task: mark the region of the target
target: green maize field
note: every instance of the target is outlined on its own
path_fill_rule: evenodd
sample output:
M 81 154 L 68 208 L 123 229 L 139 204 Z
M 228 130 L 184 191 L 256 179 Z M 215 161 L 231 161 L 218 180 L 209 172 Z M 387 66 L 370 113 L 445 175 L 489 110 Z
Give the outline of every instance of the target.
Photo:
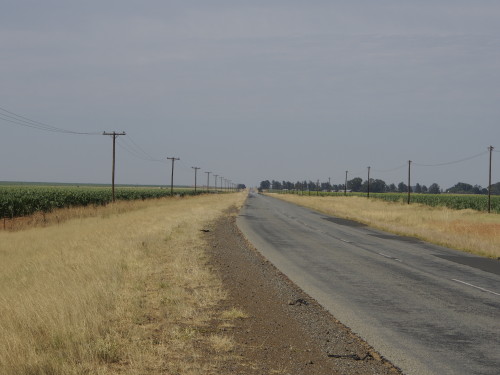
M 94 205 L 106 205 L 112 201 L 112 192 L 110 187 L 80 186 L 48 186 L 26 185 L 14 186 L 16 185 L 0 185 L 0 217 L 5 218 L 11 218 L 30 215 L 36 212 L 49 212 L 57 208 L 61 208 Z M 167 197 L 171 195 L 170 189 L 164 189 L 148 187 L 119 187 L 115 189 L 115 196 L 117 200 L 140 200 L 156 198 Z M 182 196 L 200 194 L 200 190 L 196 194 L 193 189 L 174 189 L 174 195 L 178 195 Z
M 488 195 L 445 194 L 423 194 L 411 193 L 409 202 L 414 203 L 422 204 L 434 207 L 441 206 L 459 210 L 462 209 L 471 209 L 479 211 L 487 211 L 488 207 Z M 408 198 L 407 193 L 370 193 L 370 198 L 386 200 L 390 202 L 397 202 L 406 203 Z M 281 193 L 289 193 L 316 196 L 344 196 L 344 192 L 330 192 L 302 191 L 281 191 L 275 190 L 272 192 Z M 496 213 L 500 213 L 500 196 L 496 195 L 491 195 L 491 212 Z M 367 193 L 347 193 L 348 196 L 362 196 L 366 197 Z

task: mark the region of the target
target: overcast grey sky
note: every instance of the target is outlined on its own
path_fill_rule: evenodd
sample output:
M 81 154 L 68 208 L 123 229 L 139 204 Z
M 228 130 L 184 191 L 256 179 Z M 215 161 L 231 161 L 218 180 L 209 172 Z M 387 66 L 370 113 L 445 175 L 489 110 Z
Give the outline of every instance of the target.
M 0 107 L 28 118 L 76 132 L 126 131 L 117 148 L 117 183 L 166 184 L 170 182 L 170 164 L 143 160 L 148 158 L 141 149 L 155 159 L 181 157 L 175 168 L 175 183 L 193 184 L 195 165 L 202 168 L 199 172 L 200 183 L 206 181 L 205 171 L 214 172 L 232 180 L 254 186 L 264 179 L 328 181 L 342 183 L 346 173 L 366 179 L 367 167 L 372 166 L 371 177 L 395 183 L 406 180 L 406 161 L 413 160 L 412 181 L 428 185 L 436 181 L 444 189 L 460 181 L 488 186 L 488 145 L 500 146 L 500 1 L 496 0 L 329 0 L 234 0 L 108 1 L 0 0 Z M 111 137 L 99 135 L 72 135 L 41 131 L 0 120 L 0 180 L 109 183 L 111 170 Z M 494 182 L 500 181 L 500 152 L 493 153 Z M 434 165 L 458 160 L 484 153 L 470 160 L 446 166 L 424 167 L 416 164 Z

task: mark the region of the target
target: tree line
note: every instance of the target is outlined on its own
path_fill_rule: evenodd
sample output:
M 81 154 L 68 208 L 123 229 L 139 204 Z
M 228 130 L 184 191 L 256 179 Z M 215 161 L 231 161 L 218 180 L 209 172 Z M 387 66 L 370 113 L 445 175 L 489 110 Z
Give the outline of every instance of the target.
M 344 184 L 332 184 L 329 182 L 298 181 L 294 183 L 289 181 L 265 180 L 260 183 L 259 190 L 288 190 L 311 191 L 342 192 L 340 191 L 359 192 L 367 192 L 380 193 L 393 192 L 408 193 L 408 185 L 401 181 L 397 186 L 394 183 L 388 184 L 384 181 L 379 179 L 370 179 L 370 182 L 358 177 L 347 181 L 347 186 Z M 410 191 L 415 193 L 432 194 L 448 193 L 453 194 L 488 194 L 488 189 L 480 186 L 460 182 L 444 191 L 437 183 L 432 183 L 430 186 L 422 185 L 418 183 L 410 187 Z M 500 195 L 500 182 L 491 185 L 491 194 L 496 195 Z

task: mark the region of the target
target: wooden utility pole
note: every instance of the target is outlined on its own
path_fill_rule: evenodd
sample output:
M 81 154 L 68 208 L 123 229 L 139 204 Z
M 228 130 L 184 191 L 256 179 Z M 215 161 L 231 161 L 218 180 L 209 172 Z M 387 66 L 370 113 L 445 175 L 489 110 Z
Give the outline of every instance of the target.
M 174 167 L 174 163 L 176 160 L 180 160 L 180 158 L 171 157 L 167 157 L 167 160 L 171 160 L 172 161 L 171 176 L 171 195 L 173 195 L 173 185 Z
M 411 165 L 412 161 L 410 159 L 408 162 L 408 194 L 407 203 L 410 204 L 411 188 Z
M 218 193 L 217 188 L 217 179 L 219 175 L 215 174 L 213 174 L 215 183 L 214 186 L 215 192 Z
M 205 172 L 207 175 L 207 192 L 209 192 L 209 177 L 212 172 Z
M 125 131 L 120 133 L 116 132 L 103 132 L 103 135 L 108 135 L 113 137 L 113 147 L 112 168 L 112 202 L 115 202 L 115 160 L 116 142 L 116 138 L 121 135 L 126 135 Z
M 346 197 L 347 193 L 347 181 L 348 171 L 346 171 L 345 174 L 345 183 L 344 194 Z
M 367 189 L 367 196 L 369 199 L 370 195 L 370 171 L 371 167 L 370 166 L 366 167 L 368 168 L 368 172 Z
M 489 178 L 488 197 L 488 213 L 491 213 L 491 198 L 492 178 L 492 153 L 494 149 L 494 147 L 490 145 L 488 149 L 489 149 L 490 154 L 489 161 Z
M 197 188 L 197 170 L 201 169 L 199 168 L 201 167 L 192 167 L 195 171 L 195 179 L 194 190 L 196 194 Z

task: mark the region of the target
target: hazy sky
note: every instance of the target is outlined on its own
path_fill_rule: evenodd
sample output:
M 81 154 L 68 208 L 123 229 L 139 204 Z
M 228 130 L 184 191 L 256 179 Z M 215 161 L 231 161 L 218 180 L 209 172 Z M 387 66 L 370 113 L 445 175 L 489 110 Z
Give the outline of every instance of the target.
M 34 120 L 76 132 L 126 131 L 117 148 L 117 183 L 162 184 L 170 183 L 170 163 L 143 160 L 181 157 L 175 165 L 175 183 L 193 184 L 195 166 L 200 167 L 198 183 L 206 183 L 206 170 L 252 186 L 266 179 L 328 181 L 342 183 L 346 173 L 366 179 L 367 167 L 371 166 L 371 177 L 397 183 L 407 180 L 407 160 L 413 160 L 412 181 L 428 185 L 436 181 L 444 189 L 460 181 L 488 186 L 488 145 L 497 146 L 493 159 L 494 182 L 500 181 L 500 1 L 496 0 L 307 0 L 220 0 L 104 1 L 0 0 L 0 107 Z M 41 131 L 4 121 L 0 116 L 0 180 L 110 183 L 112 138 L 101 135 L 74 135 Z M 416 164 L 433 165 L 460 160 L 482 154 L 470 160 L 445 166 L 424 167 Z

